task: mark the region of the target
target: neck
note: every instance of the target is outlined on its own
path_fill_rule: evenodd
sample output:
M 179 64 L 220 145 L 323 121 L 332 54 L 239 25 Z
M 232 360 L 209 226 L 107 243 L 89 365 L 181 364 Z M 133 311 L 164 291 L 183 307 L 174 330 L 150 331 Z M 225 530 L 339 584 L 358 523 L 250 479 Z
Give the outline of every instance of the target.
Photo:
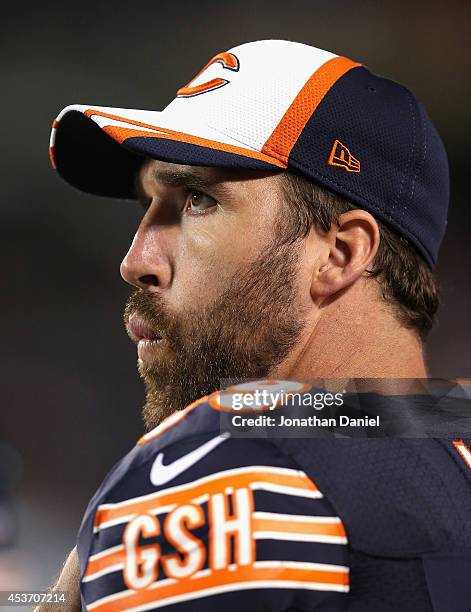
M 377 378 L 394 379 L 410 379 L 425 378 L 427 374 L 424 359 L 422 342 L 415 332 L 406 328 L 398 322 L 391 309 L 379 296 L 376 283 L 362 282 L 353 286 L 342 296 L 321 307 L 311 315 L 302 338 L 296 350 L 272 372 L 273 377 L 296 380 L 331 379 L 373 379 Z

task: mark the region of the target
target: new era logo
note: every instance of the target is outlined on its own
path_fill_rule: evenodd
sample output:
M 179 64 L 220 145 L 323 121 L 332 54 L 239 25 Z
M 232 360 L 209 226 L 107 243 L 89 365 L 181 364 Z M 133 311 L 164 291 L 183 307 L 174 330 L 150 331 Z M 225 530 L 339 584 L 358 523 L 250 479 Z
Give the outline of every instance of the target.
M 360 161 L 352 155 L 349 149 L 338 140 L 335 140 L 330 155 L 328 162 L 329 165 L 341 167 L 350 172 L 360 172 Z

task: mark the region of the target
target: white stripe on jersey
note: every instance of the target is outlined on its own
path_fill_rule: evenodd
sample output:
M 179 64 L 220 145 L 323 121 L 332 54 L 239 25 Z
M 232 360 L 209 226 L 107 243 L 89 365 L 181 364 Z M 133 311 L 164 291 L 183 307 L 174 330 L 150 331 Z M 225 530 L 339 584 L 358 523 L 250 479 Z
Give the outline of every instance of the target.
M 248 589 L 278 588 L 283 589 L 302 589 L 326 591 L 346 592 L 350 591 L 347 585 L 277 579 L 258 581 L 246 581 L 220 585 L 213 587 L 190 591 L 186 593 L 168 597 L 130 608 L 126 608 L 126 612 L 140 612 L 173 604 L 217 594 Z M 282 569 L 286 568 L 313 571 L 336 571 L 347 574 L 349 573 L 349 568 L 345 566 L 305 562 L 285 561 L 258 561 L 253 564 L 254 568 Z M 130 589 L 101 598 L 87 605 L 87 609 L 91 611 L 101 606 L 136 593 Z M 163 579 L 153 583 L 146 590 L 155 590 L 178 582 L 173 579 Z M 193 575 L 190 579 L 197 579 L 210 574 L 210 570 L 202 570 Z
M 255 540 L 267 539 L 278 540 L 304 542 L 313 542 L 335 544 L 347 544 L 347 538 L 342 536 L 332 536 L 317 534 L 308 534 L 273 531 L 254 531 L 253 536 Z
M 302 478 L 304 481 L 307 477 L 303 471 L 286 468 L 268 466 L 254 465 L 217 472 L 185 484 L 160 490 L 155 493 L 135 497 L 119 502 L 102 504 L 97 508 L 97 512 L 120 509 L 139 503 L 156 500 L 156 505 L 161 497 L 183 492 L 220 479 L 258 471 L 276 475 L 284 475 Z M 289 495 L 314 499 L 320 499 L 324 496 L 316 489 L 307 489 L 276 484 L 259 480 L 255 480 L 249 485 L 252 490 L 262 490 Z M 104 522 L 93 528 L 94 533 L 130 520 L 134 517 L 135 513 L 133 512 L 128 515 L 123 516 Z M 157 504 L 155 508 L 147 509 L 148 513 L 155 515 L 173 510 L 174 505 L 164 507 Z M 206 502 L 209 496 L 204 495 L 193 499 L 196 503 Z

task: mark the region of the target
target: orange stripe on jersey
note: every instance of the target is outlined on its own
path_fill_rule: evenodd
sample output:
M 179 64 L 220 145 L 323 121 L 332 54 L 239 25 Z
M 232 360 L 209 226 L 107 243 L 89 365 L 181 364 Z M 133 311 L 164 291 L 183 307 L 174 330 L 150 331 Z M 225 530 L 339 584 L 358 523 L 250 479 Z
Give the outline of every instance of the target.
M 262 153 L 275 157 L 285 164 L 293 148 L 306 124 L 325 96 L 338 79 L 351 69 L 362 65 L 344 57 L 335 57 L 325 63 L 316 71 L 310 77 L 298 94 L 262 148 Z
M 302 520 L 298 516 L 294 515 L 289 520 L 276 518 L 276 514 L 272 514 L 274 518 L 258 518 L 256 512 L 253 519 L 252 526 L 254 532 L 286 533 L 291 534 L 312 535 L 327 536 L 337 538 L 346 541 L 346 534 L 342 522 L 337 518 L 326 522 L 322 517 L 318 518 L 314 517 Z
M 280 487 L 280 492 L 294 495 L 308 493 L 315 494 L 315 496 L 323 497 L 317 488 L 304 473 L 289 469 L 261 467 L 240 468 L 229 470 L 208 476 L 189 484 L 170 488 L 160 492 L 114 504 L 105 504 L 97 509 L 94 526 L 98 528 L 109 522 L 115 524 L 129 520 L 132 516 L 146 512 L 156 514 L 161 506 L 168 510 L 178 505 L 191 502 L 198 499 L 207 499 L 211 495 L 225 491 L 226 487 L 240 488 L 247 487 L 253 489 L 266 487 L 271 489 Z
M 146 128 L 152 130 L 152 132 L 130 128 L 117 126 L 104 126 L 100 128 L 118 142 L 121 143 L 125 140 L 132 137 L 146 137 L 166 139 L 193 144 L 216 150 L 227 152 L 264 161 L 281 168 L 285 168 L 287 166 L 279 160 L 261 152 L 200 137 L 141 122 L 96 110 L 89 109 L 83 113 L 88 117 L 96 115 L 124 122 L 130 125 Z
M 155 607 L 159 607 L 187 599 L 244 588 L 244 584 L 254 588 L 306 588 L 314 590 L 330 590 L 344 592 L 348 591 L 349 579 L 348 569 L 337 566 L 320 565 L 305 563 L 290 563 L 276 562 L 271 564 L 267 562 L 264 566 L 255 564 L 251 566 L 236 567 L 232 570 L 224 569 L 208 572 L 204 570 L 185 580 L 174 581 L 162 580 L 139 592 L 127 591 L 104 598 L 88 605 L 87 609 L 94 612 L 119 612 L 155 602 Z
M 123 545 L 114 548 L 110 552 L 96 555 L 89 558 L 84 578 L 89 578 L 93 575 L 104 570 L 106 570 L 114 566 L 124 566 L 125 556 L 125 550 Z
M 234 412 L 235 414 L 258 413 L 269 411 L 274 409 L 272 400 L 268 400 L 265 405 L 252 406 L 234 409 L 233 404 L 234 395 L 255 396 L 258 391 L 268 389 L 269 386 L 273 385 L 273 389 L 270 393 L 277 393 L 277 388 L 282 388 L 280 381 L 274 381 L 272 382 L 267 380 L 254 383 L 256 386 L 252 389 L 242 389 L 240 385 L 232 385 L 223 390 L 219 390 L 214 392 L 208 396 L 208 402 L 211 407 L 220 412 Z M 301 394 L 312 388 L 312 384 L 298 383 L 298 388 L 284 392 L 284 398 L 281 393 L 275 404 L 274 408 L 282 407 L 288 400 L 290 394 Z M 223 404 L 225 400 L 229 406 Z
M 206 400 L 208 396 L 205 396 L 189 405 L 184 409 L 173 413 L 167 417 L 155 428 L 143 436 L 138 440 L 137 444 L 142 445 L 156 438 L 184 419 L 191 411 Z
M 304 517 L 297 515 L 282 515 L 273 513 L 255 512 L 252 519 L 252 529 L 257 540 L 257 534 L 263 536 L 264 532 L 271 534 L 275 539 L 277 534 L 284 535 L 292 534 L 306 536 L 320 536 L 320 541 L 324 538 L 332 543 L 347 543 L 345 528 L 338 517 Z M 94 575 L 113 567 L 124 566 L 125 555 L 124 546 L 114 548 L 108 553 L 103 553 L 90 557 L 85 574 L 85 579 L 92 579 Z
M 471 449 L 468 448 L 464 441 L 460 440 L 455 440 L 457 441 L 453 441 L 453 444 L 456 449 L 463 459 L 469 468 L 471 469 Z

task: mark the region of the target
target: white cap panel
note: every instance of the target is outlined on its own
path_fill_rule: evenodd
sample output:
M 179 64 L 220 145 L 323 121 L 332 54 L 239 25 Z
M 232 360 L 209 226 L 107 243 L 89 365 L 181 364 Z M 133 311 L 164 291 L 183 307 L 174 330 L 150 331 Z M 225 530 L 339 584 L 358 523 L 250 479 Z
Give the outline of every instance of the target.
M 191 86 L 203 83 L 217 77 L 227 80 L 227 84 L 217 89 L 189 97 L 177 97 L 163 111 L 164 115 L 177 117 L 180 122 L 184 116 L 189 121 L 203 123 L 243 145 L 256 150 L 260 150 L 311 75 L 329 60 L 337 57 L 335 54 L 299 43 L 274 40 L 266 40 L 246 44 L 232 48 L 228 52 L 234 54 L 239 61 L 239 70 L 235 71 L 225 68 L 218 62 L 211 65 L 195 80 L 191 82 Z

